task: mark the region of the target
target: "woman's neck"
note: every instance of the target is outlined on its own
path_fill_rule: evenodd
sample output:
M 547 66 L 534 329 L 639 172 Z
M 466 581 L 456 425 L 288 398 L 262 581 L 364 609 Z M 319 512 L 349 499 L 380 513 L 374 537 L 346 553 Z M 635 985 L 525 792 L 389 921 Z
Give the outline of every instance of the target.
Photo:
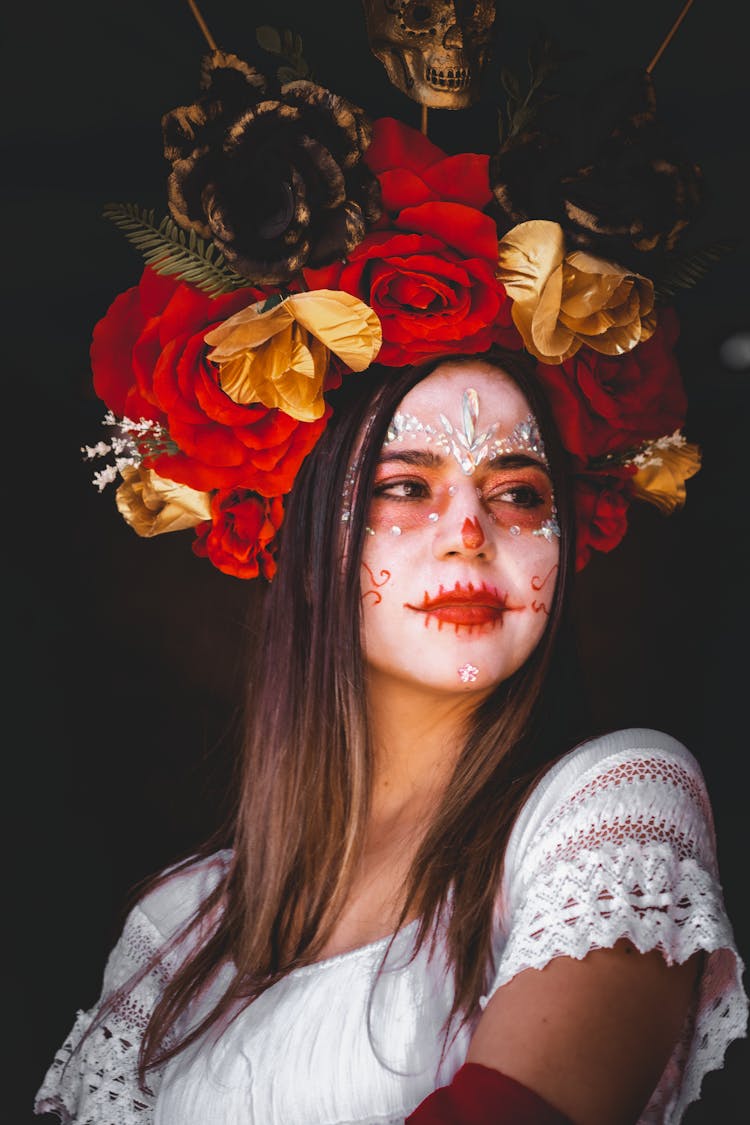
M 373 669 L 368 669 L 368 712 L 375 752 L 375 772 L 373 790 L 373 821 L 421 818 L 421 810 L 432 808 L 443 792 L 453 771 L 462 742 L 466 721 L 480 700 L 475 694 L 447 696 L 444 691 L 436 691 L 396 679 Z

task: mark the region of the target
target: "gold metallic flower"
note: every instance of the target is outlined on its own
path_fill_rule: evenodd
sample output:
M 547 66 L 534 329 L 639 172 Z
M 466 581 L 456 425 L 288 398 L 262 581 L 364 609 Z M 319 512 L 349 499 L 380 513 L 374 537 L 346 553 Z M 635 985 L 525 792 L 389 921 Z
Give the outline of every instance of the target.
M 669 515 L 676 509 L 684 505 L 686 498 L 685 481 L 698 472 L 701 466 L 701 455 L 699 447 L 694 444 L 679 440 L 661 447 L 658 442 L 653 445 L 653 456 L 640 467 L 631 482 L 634 497 L 653 503 L 664 515 Z M 664 439 L 665 443 L 673 439 Z
M 558 364 L 573 355 L 584 344 L 597 351 L 609 355 L 623 354 L 651 336 L 656 326 L 653 282 L 618 265 L 579 251 L 566 254 L 563 229 L 557 224 L 546 220 L 531 220 L 515 226 L 499 241 L 498 276 L 513 303 L 512 316 L 529 352 L 544 363 Z
M 123 482 L 116 492 L 116 504 L 122 516 L 140 537 L 150 537 L 167 532 L 185 530 L 211 518 L 209 493 L 197 491 L 187 486 L 160 477 L 151 469 L 126 467 L 122 470 Z
M 278 408 L 299 421 L 312 422 L 324 414 L 323 387 L 332 352 L 354 371 L 362 371 L 375 359 L 382 342 L 381 322 L 371 308 L 349 293 L 323 289 L 291 295 L 264 312 L 264 303 L 253 304 L 233 316 L 205 336 L 205 342 L 213 347 L 207 358 L 219 366 L 219 378 L 222 389 L 234 401 L 241 404 L 259 402 L 269 408 Z

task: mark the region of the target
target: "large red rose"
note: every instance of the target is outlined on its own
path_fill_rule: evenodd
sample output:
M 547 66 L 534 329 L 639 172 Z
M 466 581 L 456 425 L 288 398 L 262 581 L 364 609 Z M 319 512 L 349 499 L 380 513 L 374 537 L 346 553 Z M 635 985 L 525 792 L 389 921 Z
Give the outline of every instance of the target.
M 378 173 L 385 207 L 390 215 L 385 228 L 372 231 L 350 254 L 347 260 L 319 270 L 304 271 L 309 288 L 343 289 L 370 305 L 380 318 L 384 340 L 377 361 L 394 367 L 418 362 L 438 354 L 486 351 L 494 342 L 518 349 L 523 345 L 511 319 L 511 303 L 496 277 L 497 233 L 495 222 L 479 209 L 490 199 L 486 157 L 474 153 L 448 157 L 416 131 L 388 118 L 375 122 L 373 140 L 365 160 Z
M 660 310 L 658 326 L 651 338 L 621 356 L 606 356 L 584 347 L 561 365 L 537 364 L 537 372 L 547 391 L 564 447 L 582 461 L 614 451 L 622 451 L 649 439 L 669 434 L 680 428 L 685 420 L 687 402 L 678 364 L 673 350 L 678 334 L 678 321 L 673 309 Z
M 219 571 L 244 579 L 251 579 L 261 575 L 270 581 L 276 572 L 275 552 L 277 532 L 283 520 L 284 510 L 281 498 L 265 499 L 241 489 L 218 490 L 211 498 L 211 520 L 199 525 L 193 547 L 195 555 L 208 558 Z
M 162 476 L 201 491 L 241 487 L 273 498 L 289 491 L 304 457 L 313 447 L 325 426 L 326 416 L 313 423 L 299 422 L 277 409 L 269 409 L 260 404 L 240 405 L 233 402 L 218 385 L 217 368 L 206 360 L 205 333 L 265 294 L 251 286 L 213 299 L 189 284 L 158 276 L 147 268 L 138 286 L 117 298 L 94 331 L 91 354 L 95 390 L 115 414 L 154 418 L 166 428 L 180 452 L 146 461 Z
M 576 570 L 580 571 L 590 559 L 593 551 L 608 552 L 614 549 L 622 540 L 627 530 L 627 514 L 629 503 L 625 489 L 625 482 L 614 478 L 592 477 L 576 476 L 573 493 L 576 519 Z

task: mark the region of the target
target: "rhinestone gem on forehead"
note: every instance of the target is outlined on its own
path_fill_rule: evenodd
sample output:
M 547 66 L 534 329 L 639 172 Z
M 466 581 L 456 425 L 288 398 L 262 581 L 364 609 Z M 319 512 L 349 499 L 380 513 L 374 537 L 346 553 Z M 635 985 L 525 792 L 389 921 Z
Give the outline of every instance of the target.
M 544 465 L 548 465 L 543 443 L 536 420 L 531 413 L 516 425 L 508 436 L 500 438 L 495 436 L 500 426 L 499 422 L 494 423 L 487 429 L 477 432 L 479 400 L 476 390 L 470 387 L 462 394 L 462 430 L 455 427 L 443 413 L 439 414 L 442 430 L 421 422 L 415 415 L 396 411 L 387 430 L 384 447 L 396 442 L 403 442 L 405 435 L 423 434 L 426 442 L 434 445 L 453 456 L 464 474 L 471 475 L 482 462 L 499 455 L 516 452 L 529 452 L 538 456 Z

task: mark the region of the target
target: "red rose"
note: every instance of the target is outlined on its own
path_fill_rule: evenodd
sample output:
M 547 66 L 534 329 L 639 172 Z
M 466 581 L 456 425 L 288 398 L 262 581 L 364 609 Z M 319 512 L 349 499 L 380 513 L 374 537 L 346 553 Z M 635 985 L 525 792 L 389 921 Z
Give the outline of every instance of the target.
M 95 329 L 91 353 L 95 389 L 115 414 L 153 418 L 163 424 L 181 452 L 147 461 L 160 475 L 201 491 L 239 487 L 274 497 L 289 492 L 302 461 L 322 433 L 327 417 L 312 423 L 299 422 L 277 409 L 268 409 L 261 404 L 241 405 L 234 403 L 219 386 L 216 367 L 206 360 L 205 333 L 265 294 L 251 286 L 213 299 L 189 284 L 158 276 L 146 268 L 139 286 L 118 297 Z
M 252 579 L 260 574 L 267 579 L 272 579 L 276 571 L 275 554 L 275 538 L 284 516 L 283 504 L 280 498 L 265 499 L 243 489 L 218 490 L 211 498 L 212 520 L 199 525 L 192 549 L 196 555 L 208 558 L 219 571 L 241 578 Z
M 580 571 L 589 560 L 593 551 L 608 552 L 615 548 L 623 538 L 627 530 L 627 513 L 629 502 L 624 490 L 624 481 L 606 477 L 599 478 L 592 475 L 587 477 L 577 476 L 574 482 L 574 501 L 576 517 L 576 570 Z
M 428 202 L 447 201 L 460 203 L 482 210 L 493 200 L 488 171 L 489 156 L 485 154 L 465 153 L 447 155 L 420 132 L 392 118 L 382 118 L 374 121 L 372 140 L 363 160 L 380 181 L 382 209 L 395 215 L 403 208 Z M 388 222 L 384 216 L 378 225 L 387 226 Z
M 487 158 L 473 153 L 447 157 L 415 130 L 387 118 L 375 123 L 374 138 L 365 159 L 379 175 L 384 203 L 391 216 L 386 229 L 373 230 L 350 254 L 347 260 L 319 270 L 304 271 L 309 287 L 343 289 L 370 305 L 381 320 L 384 340 L 377 361 L 394 367 L 418 362 L 437 354 L 486 351 L 494 342 L 518 349 L 523 345 L 511 319 L 511 303 L 496 278 L 497 232 L 494 221 L 479 209 L 490 197 L 487 175 Z
M 178 286 L 173 278 L 160 276 L 151 269 L 146 268 L 138 285 L 117 296 L 105 315 L 94 328 L 90 353 L 95 391 L 116 416 L 137 419 L 144 417 L 163 422 L 164 416 L 153 399 L 148 380 L 138 380 L 137 371 L 145 358 L 138 355 L 137 345 L 144 335 L 148 338 Z M 151 369 L 156 358 L 154 354 Z
M 646 440 L 674 432 L 684 424 L 687 402 L 679 368 L 673 350 L 678 334 L 678 321 L 672 309 L 660 311 L 658 325 L 652 337 L 621 356 L 606 356 L 584 347 L 561 365 L 537 364 L 537 372 L 547 391 L 563 444 L 567 450 L 583 460 L 614 451 L 625 450 Z

